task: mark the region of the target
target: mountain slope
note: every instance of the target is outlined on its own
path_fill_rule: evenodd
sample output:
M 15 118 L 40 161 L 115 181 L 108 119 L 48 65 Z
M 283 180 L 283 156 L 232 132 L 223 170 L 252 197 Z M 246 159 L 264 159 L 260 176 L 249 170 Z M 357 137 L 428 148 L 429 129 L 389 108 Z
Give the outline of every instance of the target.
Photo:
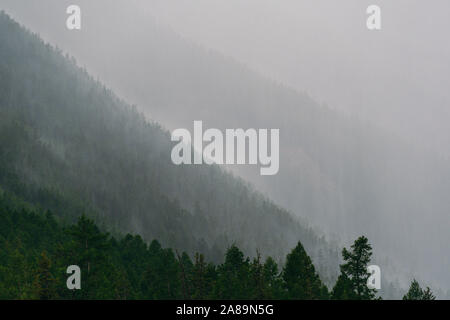
M 197 251 L 205 252 L 213 259 L 220 259 L 225 248 L 235 241 L 247 254 L 254 254 L 258 248 L 265 254 L 280 258 L 300 239 L 314 258 L 320 251 L 326 258 L 322 265 L 330 265 L 326 276 L 332 277 L 338 262 L 338 254 L 311 230 L 302 226 L 286 211 L 275 205 L 244 182 L 214 166 L 174 166 L 170 159 L 171 143 L 167 132 L 155 123 L 149 123 L 132 107 L 123 102 L 85 71 L 77 67 L 76 63 L 22 28 L 2 12 L 0 21 L 0 186 L 37 205 L 53 210 L 60 218 L 71 222 L 84 211 L 117 231 L 138 233 L 148 240 L 158 238 L 164 244 L 190 252 Z
M 450 285 L 447 267 L 450 263 L 448 246 L 442 245 L 450 241 L 450 235 L 448 231 L 450 202 L 446 192 L 450 187 L 450 168 L 448 160 L 429 150 L 410 145 L 390 132 L 385 132 L 369 123 L 346 117 L 312 100 L 308 96 L 265 78 L 233 60 L 196 45 L 159 25 L 143 7 L 112 5 L 106 13 L 100 11 L 101 6 L 85 0 L 81 5 L 94 16 L 103 18 L 89 20 L 89 29 L 78 34 L 46 32 L 61 43 L 111 84 L 121 94 L 138 103 L 140 109 L 170 128 L 191 128 L 193 120 L 204 120 L 205 127 L 222 128 L 280 128 L 280 173 L 272 177 L 261 177 L 253 167 L 238 166 L 233 169 L 276 202 L 318 226 L 330 236 L 334 235 L 346 243 L 362 233 L 368 236 L 374 244 L 376 256 L 383 256 L 413 276 L 418 274 L 432 278 L 436 283 Z M 111 31 L 109 22 L 121 19 L 121 28 Z M 354 102 L 364 108 L 365 104 L 355 92 Z M 106 40 L 100 45 L 95 45 L 99 37 Z

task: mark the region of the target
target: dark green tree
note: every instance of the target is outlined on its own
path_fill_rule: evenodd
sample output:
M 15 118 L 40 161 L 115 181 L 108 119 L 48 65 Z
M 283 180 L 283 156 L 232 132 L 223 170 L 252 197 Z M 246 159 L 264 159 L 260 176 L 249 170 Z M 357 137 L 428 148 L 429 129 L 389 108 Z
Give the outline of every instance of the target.
M 407 293 L 403 296 L 403 300 L 435 300 L 435 296 L 432 293 L 429 287 L 427 287 L 425 291 L 422 289 L 417 281 L 414 278 Z
M 431 291 L 431 290 L 428 286 L 423 292 L 422 300 L 435 300 L 436 297 L 435 297 Z
M 286 290 L 283 288 L 283 280 L 279 271 L 278 266 L 274 259 L 272 257 L 268 257 L 264 263 L 263 272 L 264 281 L 266 285 L 267 295 L 269 299 L 284 299 Z
M 250 265 L 249 259 L 244 259 L 244 254 L 239 250 L 237 246 L 233 245 L 227 250 L 225 257 L 225 262 L 217 268 L 218 277 L 215 289 L 215 297 L 222 299 L 249 299 L 251 295 L 249 285 L 250 271 L 249 273 Z
M 51 272 L 51 261 L 46 251 L 43 251 L 38 261 L 38 266 L 37 273 L 34 285 L 35 293 L 38 299 L 43 300 L 49 300 L 55 297 L 54 282 L 54 278 Z
M 331 292 L 331 299 L 336 300 L 352 300 L 357 299 L 357 297 L 353 289 L 353 285 L 352 282 L 345 273 L 341 273 L 339 276 L 337 281 Z
M 143 293 L 143 297 L 146 299 L 174 299 L 181 298 L 180 289 L 179 264 L 175 257 L 174 252 L 170 249 L 163 249 L 158 241 L 154 240 L 149 247 L 149 257 L 145 273 L 141 285 L 141 289 Z
M 180 256 L 177 251 L 177 255 L 179 267 L 179 275 L 181 287 L 181 291 L 183 299 L 192 299 L 192 280 L 193 270 L 194 266 L 189 256 L 186 252 L 183 252 L 181 256 Z
M 102 233 L 93 221 L 82 215 L 78 220 L 77 224 L 68 230 L 68 234 L 71 236 L 72 240 L 63 247 L 62 251 L 66 252 L 66 263 L 64 267 L 71 264 L 75 264 L 81 267 L 82 273 L 82 283 L 83 289 L 77 292 L 78 298 L 87 299 L 110 299 L 115 298 L 113 284 L 115 280 L 115 270 L 114 266 L 110 260 L 109 252 L 111 244 L 109 240 L 109 234 Z
M 302 244 L 299 241 L 297 245 L 287 256 L 286 264 L 283 270 L 283 278 L 285 286 L 287 290 L 287 297 L 290 299 L 318 299 L 322 298 L 322 289 L 323 285 L 310 258 L 307 254 Z
M 342 254 L 345 263 L 340 266 L 341 274 L 333 290 L 335 295 L 333 297 L 337 299 L 344 299 L 344 298 L 360 300 L 370 300 L 375 298 L 376 289 L 370 289 L 367 285 L 367 281 L 371 274 L 366 270 L 370 262 L 372 254 L 372 248 L 366 237 L 361 236 L 351 245 L 351 250 L 343 249 Z
M 253 299 L 267 299 L 269 294 L 266 281 L 264 274 L 264 266 L 261 261 L 261 255 L 258 251 L 256 256 L 253 260 L 250 265 L 250 276 L 251 286 L 253 290 L 251 297 Z
M 195 257 L 195 262 L 193 272 L 193 299 L 204 299 L 213 298 L 213 290 L 217 280 L 217 273 L 216 266 L 212 263 L 206 263 L 203 255 L 196 252 Z

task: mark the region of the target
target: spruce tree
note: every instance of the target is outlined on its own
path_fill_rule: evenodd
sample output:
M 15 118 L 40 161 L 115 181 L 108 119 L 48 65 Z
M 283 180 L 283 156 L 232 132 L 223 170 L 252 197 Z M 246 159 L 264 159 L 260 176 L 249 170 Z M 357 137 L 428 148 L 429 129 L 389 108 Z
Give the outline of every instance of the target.
M 251 286 L 253 290 L 251 298 L 254 299 L 268 299 L 268 291 L 266 285 L 264 274 L 264 267 L 261 261 L 261 255 L 258 251 L 256 256 L 250 265 L 250 276 Z
M 68 254 L 66 265 L 73 264 L 80 266 L 82 273 L 82 277 L 83 289 L 73 293 L 79 298 L 84 299 L 113 299 L 115 296 L 114 283 L 110 270 L 114 270 L 114 266 L 111 263 L 109 255 L 110 251 L 111 243 L 108 239 L 110 235 L 101 232 L 95 222 L 82 215 L 78 220 L 77 224 L 68 230 L 68 233 L 72 239 L 62 251 Z
M 172 249 L 163 249 L 158 241 L 154 240 L 149 247 L 149 260 L 143 278 L 141 285 L 141 289 L 145 299 L 177 299 L 182 297 L 179 273 L 180 275 L 180 266 L 176 259 Z
M 283 287 L 283 280 L 279 271 L 278 265 L 272 257 L 268 257 L 264 263 L 263 272 L 264 280 L 266 284 L 268 297 L 271 299 L 283 299 L 285 296 L 285 291 Z
M 353 300 L 357 298 L 353 290 L 352 282 L 351 281 L 345 273 L 341 273 L 339 276 L 337 281 L 331 292 L 331 299 L 336 300 Z
M 310 258 L 304 249 L 302 244 L 299 241 L 297 245 L 287 256 L 286 264 L 283 270 L 283 278 L 289 299 L 320 299 L 322 296 L 322 287 L 323 285 L 320 279 Z
M 422 289 L 417 281 L 414 278 L 407 293 L 403 296 L 403 300 L 435 300 L 435 296 L 432 293 L 429 287 L 425 290 Z
M 47 253 L 43 251 L 38 261 L 38 266 L 37 273 L 34 285 L 35 293 L 37 298 L 41 300 L 49 300 L 54 298 L 54 278 L 51 272 L 51 261 Z
M 204 255 L 197 253 L 195 255 L 195 262 L 193 270 L 193 299 L 206 299 L 208 295 L 209 289 L 209 285 L 207 277 L 207 266 L 204 260 Z
M 342 254 L 345 263 L 340 266 L 341 274 L 333 290 L 334 298 L 340 299 L 370 300 L 375 298 L 376 289 L 370 289 L 367 285 L 367 281 L 371 274 L 367 272 L 367 268 L 370 262 L 372 254 L 372 248 L 365 236 L 360 236 L 351 247 L 351 250 L 343 249 Z
M 216 297 L 222 299 L 249 299 L 251 295 L 249 284 L 250 271 L 249 273 L 250 263 L 248 258 L 244 259 L 244 255 L 237 246 L 233 245 L 227 250 L 225 257 L 225 262 L 218 267 L 218 277 L 215 292 Z

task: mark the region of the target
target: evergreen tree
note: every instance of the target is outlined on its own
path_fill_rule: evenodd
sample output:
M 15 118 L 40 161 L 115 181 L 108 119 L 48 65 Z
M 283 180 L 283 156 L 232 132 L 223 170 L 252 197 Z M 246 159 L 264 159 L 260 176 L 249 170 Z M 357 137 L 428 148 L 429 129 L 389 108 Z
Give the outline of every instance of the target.
M 334 294 L 334 298 L 339 299 L 344 299 L 344 298 L 360 300 L 370 300 L 375 298 L 376 289 L 370 289 L 367 285 L 367 281 L 370 275 L 367 270 L 372 254 L 372 248 L 366 237 L 361 236 L 351 245 L 351 250 L 343 249 L 342 254 L 345 263 L 340 266 L 341 274 L 333 290 Z
M 267 287 L 267 295 L 269 299 L 283 299 L 285 296 L 285 291 L 283 287 L 283 280 L 279 271 L 277 263 L 275 261 L 272 257 L 268 257 L 264 263 L 263 272 L 264 281 Z
M 171 249 L 163 249 L 158 241 L 154 240 L 149 247 L 149 258 L 141 286 L 142 293 L 145 299 L 176 299 L 181 297 L 180 292 L 179 269 L 179 265 Z
M 261 261 L 261 255 L 258 251 L 257 254 L 250 265 L 250 276 L 251 286 L 253 290 L 251 297 L 253 299 L 268 299 L 268 292 L 266 283 L 264 275 L 264 267 Z
M 68 230 L 68 234 L 72 237 L 72 241 L 67 244 L 62 250 L 68 253 L 66 259 L 68 259 L 66 265 L 75 264 L 81 267 L 84 288 L 76 293 L 79 298 L 88 299 L 113 299 L 115 291 L 113 285 L 115 270 L 114 266 L 109 259 L 109 250 L 112 244 L 108 241 L 109 235 L 102 233 L 93 221 L 82 215 L 78 220 L 77 224 Z
M 207 271 L 207 266 L 204 260 L 204 255 L 197 253 L 195 255 L 195 262 L 193 270 L 193 293 L 192 295 L 193 299 L 206 299 L 210 290 L 207 277 L 206 273 Z
M 227 250 L 225 257 L 225 262 L 219 266 L 217 271 L 218 275 L 217 283 L 215 293 L 216 297 L 222 299 L 249 299 L 251 295 L 248 284 L 249 284 L 249 268 L 250 266 L 249 259 L 244 259 L 244 254 L 239 250 L 237 246 L 233 245 Z
M 179 266 L 179 275 L 181 286 L 181 288 L 183 299 L 189 299 L 193 296 L 191 296 L 192 290 L 192 275 L 194 266 L 190 258 L 186 252 L 183 252 L 181 256 L 177 253 L 178 260 Z
M 435 297 L 431 291 L 431 290 L 428 286 L 423 292 L 422 300 L 435 300 L 436 297 Z
M 331 299 L 336 300 L 352 300 L 357 299 L 357 297 L 353 289 L 352 283 L 351 281 L 345 273 L 341 273 L 339 276 L 337 281 L 331 292 Z
M 435 296 L 432 293 L 429 287 L 427 287 L 425 291 L 422 289 L 417 281 L 414 278 L 407 293 L 403 296 L 403 300 L 435 300 Z
M 319 277 L 316 272 L 311 260 L 304 249 L 302 244 L 299 241 L 297 245 L 287 256 L 286 264 L 283 270 L 283 278 L 289 299 L 318 299 L 322 298 L 322 287 L 323 285 Z
M 38 268 L 36 277 L 34 285 L 35 292 L 38 299 L 43 300 L 49 300 L 53 298 L 55 293 L 54 288 L 54 278 L 51 272 L 51 261 L 48 256 L 47 252 L 43 251 L 41 255 L 38 262 Z

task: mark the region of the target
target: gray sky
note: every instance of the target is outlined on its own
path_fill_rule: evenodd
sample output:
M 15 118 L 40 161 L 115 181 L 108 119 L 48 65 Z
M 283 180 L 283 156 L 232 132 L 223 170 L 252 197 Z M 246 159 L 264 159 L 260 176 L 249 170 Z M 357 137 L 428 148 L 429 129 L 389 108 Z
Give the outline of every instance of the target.
M 339 1 L 327 0 L 309 1 L 287 0 L 196 0 L 168 1 L 149 1 L 150 12 L 181 34 L 200 43 L 236 58 L 264 74 L 312 95 L 317 101 L 384 125 L 412 140 L 420 140 L 426 144 L 445 149 L 450 141 L 450 130 L 448 124 L 450 117 L 450 93 L 447 88 L 450 81 L 450 44 L 445 31 L 450 29 L 450 2 L 443 0 L 426 1 L 418 0 L 372 1 L 350 0 Z M 365 9 L 371 4 L 380 5 L 382 12 L 382 31 L 367 31 Z

